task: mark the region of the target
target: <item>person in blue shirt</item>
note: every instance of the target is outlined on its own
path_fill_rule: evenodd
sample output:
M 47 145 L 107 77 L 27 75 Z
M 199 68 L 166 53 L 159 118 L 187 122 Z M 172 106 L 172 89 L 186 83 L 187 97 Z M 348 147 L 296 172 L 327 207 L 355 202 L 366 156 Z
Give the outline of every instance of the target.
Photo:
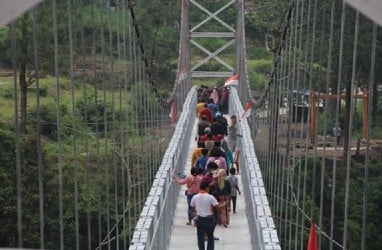
M 208 152 L 209 152 L 207 148 L 203 148 L 201 151 L 202 155 L 195 161 L 194 167 L 204 174 L 205 172 L 206 174 L 206 166 L 208 158 Z
M 217 106 L 213 101 L 213 99 L 209 99 L 207 106 L 208 108 L 211 112 L 213 117 L 217 116 L 216 115 L 217 110 L 218 112 L 218 108 Z
M 233 153 L 229 147 L 228 146 L 227 140 L 225 139 L 224 138 L 221 142 L 221 148 L 224 150 L 225 154 L 226 161 L 227 167 L 227 171 L 230 171 L 228 170 L 232 167 L 233 157 Z

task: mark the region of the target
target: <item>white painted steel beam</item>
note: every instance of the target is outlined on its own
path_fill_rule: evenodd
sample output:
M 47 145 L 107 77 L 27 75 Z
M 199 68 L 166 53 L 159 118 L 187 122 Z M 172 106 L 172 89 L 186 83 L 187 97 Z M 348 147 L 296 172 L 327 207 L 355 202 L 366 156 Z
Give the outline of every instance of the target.
M 40 2 L 42 2 L 42 0 L 0 0 L 0 27 L 4 26 L 14 20 L 36 5 Z
M 192 67 L 191 71 L 193 71 L 195 70 L 206 63 L 212 59 L 214 59 L 224 66 L 229 70 L 233 71 L 233 67 L 232 67 L 225 62 L 217 56 L 219 54 L 227 48 L 233 44 L 234 44 L 235 40 L 232 40 L 228 42 L 214 52 L 212 53 L 207 49 L 198 43 L 193 40 L 189 41 L 196 46 L 198 48 L 208 55 L 207 57 L 203 59 L 197 64 Z
M 382 26 L 382 0 L 345 0 L 346 4 L 347 3 L 372 20 L 379 25 Z
M 234 32 L 234 29 L 224 21 L 217 17 L 218 12 L 219 13 L 231 5 L 236 1 L 234 0 L 233 0 L 228 3 L 214 13 L 211 12 L 205 8 L 200 4 L 193 0 L 190 1 L 190 2 L 210 16 L 208 16 L 208 17 L 191 29 L 191 32 L 194 31 L 200 27 L 205 23 L 209 21 L 209 20 L 213 18 L 224 26 L 229 30 L 233 32 Z
M 191 38 L 226 38 L 232 38 L 236 37 L 236 36 L 235 32 L 191 32 Z
M 194 78 L 227 78 L 232 76 L 233 74 L 233 72 L 221 72 L 203 71 L 195 71 L 191 72 L 191 77 Z
M 227 0 L 227 2 L 217 10 L 211 11 L 206 8 L 199 2 L 195 0 L 189 0 L 189 4 L 190 3 L 197 7 L 200 11 L 206 13 L 207 17 L 192 27 L 190 27 L 189 33 L 191 39 L 188 41 L 201 51 L 208 55 L 204 58 L 191 67 L 191 77 L 228 77 L 232 76 L 234 69 L 230 64 L 223 60 L 218 56 L 221 52 L 230 46 L 234 44 L 237 38 L 237 34 L 235 28 L 230 25 L 225 21 L 218 17 L 218 15 L 229 7 L 233 6 L 237 8 L 234 4 L 235 4 L 237 0 Z M 207 38 L 205 39 L 214 38 L 232 38 L 222 46 L 213 52 L 207 49 L 193 39 L 194 38 Z M 218 72 L 197 71 L 201 66 L 214 59 L 226 68 L 229 72 L 229 73 L 223 71 L 221 74 Z M 220 23 L 220 29 L 214 28 L 215 31 L 204 31 L 202 26 L 212 20 L 214 20 Z

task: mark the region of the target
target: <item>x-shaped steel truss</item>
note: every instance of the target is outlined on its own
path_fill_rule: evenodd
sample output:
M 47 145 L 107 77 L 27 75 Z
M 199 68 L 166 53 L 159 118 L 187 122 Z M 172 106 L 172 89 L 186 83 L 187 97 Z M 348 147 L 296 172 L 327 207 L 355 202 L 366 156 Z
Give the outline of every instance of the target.
M 190 2 L 202 11 L 206 13 L 209 16 L 203 20 L 192 28 L 190 29 L 191 39 L 190 42 L 200 50 L 208 55 L 190 68 L 192 77 L 226 77 L 231 76 L 233 71 L 234 71 L 233 67 L 226 62 L 218 56 L 220 53 L 235 43 L 236 33 L 235 29 L 234 29 L 224 21 L 218 17 L 218 14 L 225 10 L 236 2 L 236 0 L 232 0 L 213 13 L 194 0 L 190 0 Z M 228 40 L 225 44 L 213 52 L 207 49 L 193 39 L 192 38 L 233 38 Z M 229 31 L 227 32 L 197 32 L 195 31 L 212 19 L 216 20 L 219 23 Z M 225 67 L 229 71 L 223 72 L 214 72 L 196 71 L 204 64 L 213 59 L 215 60 Z

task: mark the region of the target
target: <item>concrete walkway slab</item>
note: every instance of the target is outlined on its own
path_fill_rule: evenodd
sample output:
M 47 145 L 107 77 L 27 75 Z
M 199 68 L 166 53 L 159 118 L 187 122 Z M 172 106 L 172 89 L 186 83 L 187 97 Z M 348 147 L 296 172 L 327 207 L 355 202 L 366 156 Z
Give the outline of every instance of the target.
M 245 200 L 243 194 L 237 197 L 237 203 L 236 214 L 231 213 L 230 224 L 227 228 L 220 226 L 216 227 L 214 235 L 220 239 L 215 242 L 215 250 L 231 250 L 238 249 L 247 250 L 252 249 L 251 243 L 251 239 L 245 208 Z M 187 203 L 185 194 L 186 187 L 182 186 L 178 196 L 178 200 L 174 219 L 173 220 L 172 232 L 170 241 L 169 250 L 193 250 L 197 249 L 197 242 L 196 227 L 192 226 L 186 225 L 187 220 Z M 189 174 L 191 166 L 191 157 L 192 151 L 197 147 L 195 139 L 194 141 L 197 129 L 197 121 L 195 121 L 191 142 L 189 146 L 187 164 L 184 173 Z M 240 189 L 243 190 L 242 187 L 241 176 L 237 174 Z

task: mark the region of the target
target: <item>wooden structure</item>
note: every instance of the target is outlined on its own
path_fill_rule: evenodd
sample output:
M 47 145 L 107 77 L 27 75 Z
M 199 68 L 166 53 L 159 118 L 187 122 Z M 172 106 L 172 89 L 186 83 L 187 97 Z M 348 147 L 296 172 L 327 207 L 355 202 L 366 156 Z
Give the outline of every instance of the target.
M 313 144 L 316 142 L 317 128 L 317 104 L 320 99 L 324 99 L 326 100 L 339 98 L 340 100 L 345 99 L 346 95 L 344 94 L 323 94 L 315 92 L 311 92 L 310 97 L 310 119 L 311 117 L 310 126 L 310 135 L 311 141 Z M 362 123 L 363 123 L 362 133 L 362 137 L 366 139 L 368 131 L 368 124 L 369 116 L 368 118 L 369 100 L 369 95 L 367 91 L 366 91 L 361 94 L 357 94 L 353 95 L 354 100 L 355 99 L 362 99 L 363 101 Z

